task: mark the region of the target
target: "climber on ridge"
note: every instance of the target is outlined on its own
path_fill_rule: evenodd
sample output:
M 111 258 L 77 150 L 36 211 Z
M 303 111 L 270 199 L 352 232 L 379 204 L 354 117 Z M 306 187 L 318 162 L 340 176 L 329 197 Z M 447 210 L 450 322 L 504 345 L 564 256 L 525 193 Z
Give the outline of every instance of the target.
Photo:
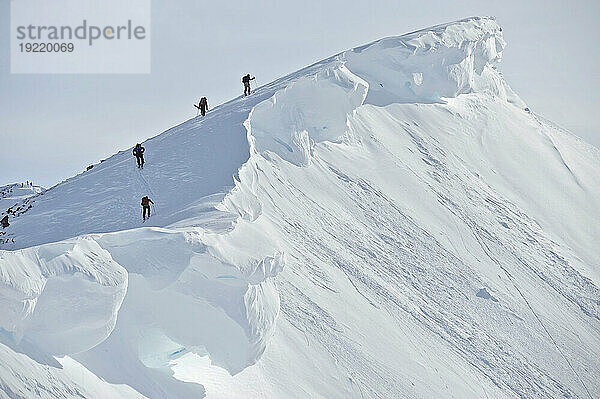
M 148 196 L 144 196 L 141 200 L 141 205 L 143 209 L 143 221 L 147 220 L 146 219 L 146 212 L 148 219 L 150 216 L 150 203 L 154 204 L 154 203 Z
M 134 148 L 133 151 L 133 155 L 136 157 L 137 163 L 138 168 L 143 168 L 144 162 L 144 157 L 143 155 L 145 151 L 145 149 L 142 145 L 138 143 Z
M 244 85 L 244 96 L 245 96 L 249 95 L 251 91 L 250 82 L 250 81 L 255 79 L 255 77 L 251 77 L 251 76 L 252 75 L 248 74 L 244 76 L 243 75 L 242 82 Z
M 208 109 L 208 104 L 207 99 L 206 97 L 202 97 L 200 100 L 198 105 L 194 104 L 194 105 L 200 112 L 202 116 L 205 116 L 206 112 Z

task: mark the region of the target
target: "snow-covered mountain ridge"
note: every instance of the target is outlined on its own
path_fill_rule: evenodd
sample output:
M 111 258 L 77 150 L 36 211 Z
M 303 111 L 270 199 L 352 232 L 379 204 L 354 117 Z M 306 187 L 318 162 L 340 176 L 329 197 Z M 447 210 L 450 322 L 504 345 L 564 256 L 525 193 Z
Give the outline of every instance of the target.
M 252 96 L 234 100 L 145 142 L 148 166 L 138 171 L 129 149 L 42 194 L 27 213 L 13 219 L 6 231 L 12 241 L 0 245 L 0 329 L 0 385 L 7 397 L 65 397 L 236 398 L 595 397 L 600 395 L 600 295 L 599 284 L 600 156 L 599 151 L 530 112 L 495 69 L 505 45 L 500 27 L 492 18 L 473 18 L 375 42 L 342 53 L 258 89 Z M 158 205 L 147 227 L 139 221 L 139 198 L 147 193 Z

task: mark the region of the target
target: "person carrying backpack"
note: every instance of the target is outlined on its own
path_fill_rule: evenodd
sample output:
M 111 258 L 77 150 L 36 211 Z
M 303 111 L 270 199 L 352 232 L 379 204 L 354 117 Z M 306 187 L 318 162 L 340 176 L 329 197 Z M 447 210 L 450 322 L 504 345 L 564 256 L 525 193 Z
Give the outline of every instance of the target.
M 143 221 L 147 220 L 146 219 L 146 212 L 148 219 L 150 216 L 150 203 L 154 204 L 154 203 L 148 196 L 144 196 L 141 200 L 141 205 L 143 209 Z
M 136 157 L 137 163 L 138 168 L 143 168 L 144 162 L 144 157 L 143 155 L 145 151 L 145 148 L 138 143 L 136 145 L 133 150 L 133 155 Z
M 251 76 L 252 75 L 248 74 L 244 76 L 243 75 L 242 82 L 244 85 L 244 96 L 246 96 L 250 94 L 251 90 L 250 81 L 255 79 L 255 77 L 251 77 Z
M 206 112 L 208 109 L 208 104 L 207 99 L 206 97 L 202 97 L 198 105 L 193 105 L 198 109 L 199 109 L 202 116 L 205 116 Z

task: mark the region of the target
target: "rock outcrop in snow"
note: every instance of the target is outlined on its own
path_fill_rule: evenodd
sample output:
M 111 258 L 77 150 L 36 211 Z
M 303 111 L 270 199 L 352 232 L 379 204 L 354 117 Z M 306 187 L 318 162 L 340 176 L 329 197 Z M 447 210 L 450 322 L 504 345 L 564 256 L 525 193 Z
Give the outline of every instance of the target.
M 123 397 L 176 398 L 270 398 L 591 397 L 600 396 L 600 275 L 598 269 L 600 230 L 600 152 L 529 111 L 496 69 L 505 45 L 499 25 L 491 18 L 473 18 L 375 42 L 334 56 L 258 89 L 252 96 L 234 100 L 147 141 L 147 167 L 137 171 L 129 150 L 119 153 L 94 168 L 47 191 L 27 213 L 15 219 L 7 231 L 12 241 L 0 244 L 0 301 L 8 311 L 1 310 L 0 385 L 14 397 L 26 397 L 37 380 L 45 397 L 94 397 L 93 391 L 116 392 Z M 139 197 L 148 194 L 158 203 L 148 227 L 139 221 Z M 84 387 L 76 375 L 99 376 Z M 60 371 L 50 355 L 65 355 Z M 48 364 L 49 373 L 41 375 L 40 364 Z

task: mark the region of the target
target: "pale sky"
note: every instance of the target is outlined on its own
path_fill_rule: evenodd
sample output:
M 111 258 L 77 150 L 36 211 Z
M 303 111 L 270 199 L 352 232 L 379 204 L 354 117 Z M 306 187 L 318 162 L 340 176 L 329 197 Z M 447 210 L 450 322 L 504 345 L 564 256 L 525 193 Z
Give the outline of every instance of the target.
M 468 0 L 462 1 L 378 1 L 356 2 L 335 0 L 202 2 L 195 0 L 152 0 L 152 73 L 147 75 L 11 75 L 9 54 L 10 0 L 0 0 L 0 86 L 0 185 L 28 180 L 49 187 L 84 170 L 87 166 L 184 121 L 196 114 L 192 104 L 205 94 L 213 106 L 237 96 L 243 91 L 240 79 L 244 73 L 253 73 L 261 85 L 344 50 L 387 36 L 398 35 L 437 24 L 479 15 L 494 16 L 502 27 L 507 44 L 501 68 L 507 81 L 532 109 L 600 148 L 600 115 L 599 30 L 597 20 L 600 10 L 600 1 L 507 0 L 503 1 Z

